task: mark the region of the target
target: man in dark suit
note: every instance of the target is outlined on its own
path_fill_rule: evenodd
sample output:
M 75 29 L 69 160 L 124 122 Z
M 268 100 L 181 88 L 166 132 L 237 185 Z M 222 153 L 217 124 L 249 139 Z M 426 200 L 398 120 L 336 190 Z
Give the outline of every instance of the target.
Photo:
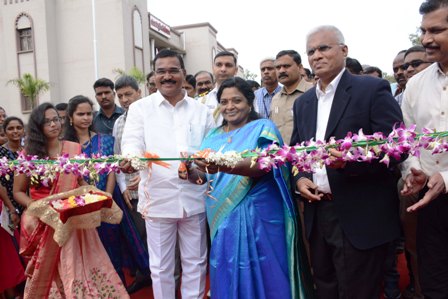
M 376 161 L 371 163 L 345 162 L 337 158 L 342 153 L 332 150 L 333 163 L 327 167 L 316 169 L 313 174 L 301 173 L 296 177 L 296 187 L 304 201 L 305 226 L 310 245 L 311 260 L 318 298 L 378 298 L 388 244 L 399 236 L 398 198 L 394 173 L 392 169 Z M 394 125 L 402 122 L 402 115 L 399 107 L 392 95 L 387 81 L 371 77 L 351 75 L 345 68 L 345 59 L 348 53 L 342 33 L 335 26 L 321 26 L 310 32 L 307 38 L 307 52 L 309 63 L 316 75 L 320 78 L 316 86 L 301 96 L 294 104 L 294 127 L 291 144 L 299 143 L 313 138 L 317 140 L 328 140 L 332 135 L 339 139 L 344 138 L 348 132 L 357 133 L 361 127 L 366 135 L 376 132 L 390 133 Z M 391 161 L 391 167 L 399 161 Z

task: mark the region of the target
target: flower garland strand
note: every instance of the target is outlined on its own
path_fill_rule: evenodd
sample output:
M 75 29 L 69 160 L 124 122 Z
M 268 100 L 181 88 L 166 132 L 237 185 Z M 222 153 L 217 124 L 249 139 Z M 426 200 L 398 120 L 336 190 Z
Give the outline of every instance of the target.
M 160 165 L 167 165 L 163 161 L 171 161 L 203 159 L 207 162 L 216 164 L 221 166 L 234 167 L 237 163 L 246 158 L 251 158 L 253 167 L 256 163 L 261 170 L 269 171 L 274 167 L 279 167 L 287 163 L 292 163 L 294 172 L 311 172 L 317 167 L 322 167 L 331 163 L 335 157 L 331 157 L 328 150 L 333 148 L 343 153 L 341 158 L 337 158 L 347 162 L 370 162 L 376 160 L 389 166 L 390 159 L 398 159 L 403 155 L 419 156 L 422 149 L 430 151 L 434 154 L 448 151 L 448 131 L 438 132 L 428 129 L 423 129 L 421 134 L 416 134 L 414 124 L 408 128 L 403 125 L 395 128 L 387 137 L 378 132 L 371 135 L 364 135 L 362 129 L 356 134 L 349 132 L 344 139 L 338 140 L 332 137 L 328 142 L 310 140 L 294 146 L 271 144 L 267 148 L 239 153 L 234 151 L 224 152 L 201 151 L 187 158 L 182 157 L 174 158 L 161 158 L 154 154 L 146 153 L 145 157 L 113 156 L 94 156 L 90 158 L 85 155 L 79 155 L 70 160 L 68 155 L 64 155 L 55 160 L 39 159 L 35 156 L 26 156 L 21 154 L 16 160 L 9 160 L 5 157 L 0 159 L 0 175 L 9 179 L 14 172 L 31 177 L 32 182 L 48 186 L 58 173 L 72 174 L 87 177 L 97 181 L 100 175 L 112 172 L 120 173 L 119 162 L 125 159 L 130 160 L 133 167 L 138 170 L 142 170 L 148 167 L 148 162 L 153 162 Z
M 371 162 L 379 159 L 379 162 L 388 165 L 391 158 L 398 160 L 403 155 L 419 156 L 422 149 L 432 151 L 432 155 L 448 151 L 448 143 L 445 138 L 448 137 L 448 131 L 438 132 L 428 129 L 423 129 L 423 134 L 416 134 L 414 124 L 407 129 L 404 125 L 394 129 L 387 137 L 380 133 L 375 133 L 372 135 L 364 135 L 362 129 L 356 134 L 348 133 L 344 139 L 336 140 L 332 137 L 328 142 L 310 140 L 294 146 L 285 145 L 281 148 L 277 144 L 273 144 L 262 150 L 255 150 L 252 162 L 258 164 L 258 168 L 269 171 L 274 167 L 278 167 L 290 162 L 293 166 L 293 172 L 312 172 L 316 166 L 322 167 L 330 164 L 334 161 L 334 157 L 331 157 L 328 150 L 333 148 L 341 152 L 343 156 L 338 159 L 348 162 Z

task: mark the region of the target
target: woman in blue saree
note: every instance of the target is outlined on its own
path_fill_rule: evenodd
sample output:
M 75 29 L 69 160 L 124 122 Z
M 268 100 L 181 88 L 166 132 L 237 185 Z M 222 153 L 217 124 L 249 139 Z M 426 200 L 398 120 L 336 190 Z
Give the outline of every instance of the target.
M 149 258 L 148 253 L 137 231 L 134 223 L 126 207 L 121 193 L 117 184 L 115 184 L 115 176 L 113 172 L 109 174 L 101 174 L 96 182 L 89 178 L 84 178 L 88 183 L 97 185 L 96 187 L 111 194 L 114 200 L 123 212 L 123 218 L 121 223 L 117 225 L 105 223 L 102 223 L 98 230 L 100 238 L 117 272 L 124 282 L 123 266 L 135 271 L 136 269 L 145 274 L 149 273 Z M 76 96 L 69 100 L 67 110 L 67 115 L 68 119 L 65 123 L 64 139 L 80 143 L 82 148 L 82 152 L 90 157 L 97 156 L 106 156 L 113 155 L 114 143 L 114 136 L 93 133 L 91 126 L 93 118 L 93 103 L 88 97 L 81 96 Z
M 210 192 L 206 199 L 206 208 L 212 243 L 210 255 L 210 278 L 212 298 L 311 298 L 313 292 L 310 271 L 302 242 L 301 231 L 295 204 L 290 192 L 289 168 L 285 166 L 267 173 L 252 166 L 250 159 L 245 159 L 232 168 L 208 164 L 200 160 L 195 162 L 200 172 L 206 172 L 211 185 Z M 265 147 L 274 142 L 282 144 L 281 136 L 274 124 L 266 119 L 259 119 L 253 108 L 254 94 L 245 80 L 235 77 L 223 82 L 217 94 L 224 120 L 223 125 L 210 132 L 203 142 L 201 148 L 225 152 L 233 150 L 239 152 Z M 194 174 L 194 169 L 189 171 Z

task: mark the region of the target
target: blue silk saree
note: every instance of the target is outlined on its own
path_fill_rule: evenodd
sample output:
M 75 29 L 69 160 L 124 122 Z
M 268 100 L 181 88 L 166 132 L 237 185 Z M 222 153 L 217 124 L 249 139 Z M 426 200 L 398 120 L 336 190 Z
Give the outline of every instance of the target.
M 252 178 L 224 173 L 207 176 L 211 186 L 211 194 L 206 199 L 206 208 L 212 242 L 210 256 L 210 278 L 212 298 L 224 299 L 235 298 L 283 298 L 312 298 L 312 283 L 308 263 L 302 241 L 300 223 L 297 218 L 296 207 L 290 193 L 289 168 L 285 166 L 274 170 L 259 178 Z M 201 148 L 224 152 L 232 150 L 239 152 L 265 147 L 274 142 L 282 144 L 280 133 L 270 120 L 262 119 L 250 122 L 241 128 L 225 133 L 222 126 L 212 130 L 202 143 Z

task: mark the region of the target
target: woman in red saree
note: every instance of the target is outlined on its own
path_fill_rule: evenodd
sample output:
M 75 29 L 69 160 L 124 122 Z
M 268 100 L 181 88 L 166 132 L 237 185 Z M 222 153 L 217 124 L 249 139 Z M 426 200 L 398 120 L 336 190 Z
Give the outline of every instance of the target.
M 26 272 L 27 279 L 24 298 L 130 298 L 116 273 L 98 236 L 96 229 L 78 229 L 73 231 L 61 248 L 53 239 L 54 229 L 25 212 L 22 216 L 21 246 L 21 253 L 28 261 Z M 51 103 L 43 103 L 32 111 L 28 126 L 27 142 L 25 148 L 26 153 L 30 155 L 36 155 L 41 159 L 46 157 L 55 158 L 63 154 L 68 154 L 72 157 L 80 153 L 80 148 L 79 144 L 59 140 L 61 125 L 57 112 Z M 86 182 L 72 174 L 60 174 L 52 183 L 49 187 L 38 184 L 31 184 L 30 178 L 22 174 L 15 177 L 13 190 L 14 196 L 19 203 L 27 207 L 32 202 L 46 197 L 50 195 L 71 190 Z

